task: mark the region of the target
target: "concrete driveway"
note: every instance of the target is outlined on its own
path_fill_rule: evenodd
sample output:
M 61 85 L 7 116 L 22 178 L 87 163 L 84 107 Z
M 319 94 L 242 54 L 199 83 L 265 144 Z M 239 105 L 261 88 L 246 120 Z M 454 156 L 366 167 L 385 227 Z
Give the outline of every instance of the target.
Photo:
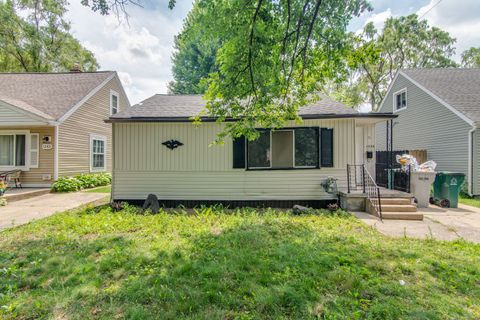
M 73 193 L 52 193 L 10 203 L 4 207 L 0 207 L 0 231 L 6 228 L 20 225 L 55 214 L 56 213 L 77 208 L 89 204 L 97 204 L 107 203 L 109 199 L 109 194 L 101 193 L 75 192 Z
M 455 209 L 446 209 L 435 206 L 431 206 L 428 208 L 419 208 L 418 211 L 424 213 L 424 221 L 394 220 L 385 220 L 381 221 L 377 218 L 371 215 L 361 212 L 353 212 L 358 218 L 367 224 L 374 227 L 382 233 L 389 236 L 398 237 L 431 238 L 442 240 L 453 240 L 462 238 L 475 243 L 480 243 L 480 208 L 459 204 L 459 208 Z

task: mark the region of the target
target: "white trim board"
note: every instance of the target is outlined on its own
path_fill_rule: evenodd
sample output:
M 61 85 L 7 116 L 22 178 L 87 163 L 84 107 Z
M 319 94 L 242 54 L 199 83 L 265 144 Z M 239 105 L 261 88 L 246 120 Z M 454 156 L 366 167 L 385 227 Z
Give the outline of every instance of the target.
M 398 70 L 393 79 L 390 83 L 387 89 L 386 93 L 381 102 L 379 108 L 376 112 L 381 112 L 381 111 L 383 108 L 385 101 L 393 87 L 393 86 L 397 79 L 399 74 L 399 72 Z M 372 107 L 373 109 L 373 106 Z

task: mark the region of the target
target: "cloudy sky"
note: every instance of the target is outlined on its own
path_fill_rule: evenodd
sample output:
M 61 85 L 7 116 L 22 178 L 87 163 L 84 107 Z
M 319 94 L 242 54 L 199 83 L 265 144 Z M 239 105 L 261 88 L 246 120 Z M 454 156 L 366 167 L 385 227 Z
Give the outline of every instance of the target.
M 105 17 L 91 11 L 80 4 L 80 0 L 71 0 L 69 18 L 72 23 L 73 34 L 79 39 L 86 48 L 93 51 L 103 70 L 117 70 L 132 104 L 136 103 L 156 93 L 167 93 L 167 83 L 172 80 L 171 67 L 171 56 L 173 48 L 173 38 L 181 29 L 183 21 L 191 7 L 191 0 L 177 0 L 177 5 L 172 11 L 167 8 L 168 0 L 142 0 L 143 8 L 130 7 L 128 11 L 130 16 L 128 23 L 120 23 L 114 15 Z M 384 20 L 391 16 L 398 16 L 416 13 L 428 20 L 431 24 L 439 27 L 447 31 L 457 39 L 457 58 L 462 51 L 472 46 L 480 47 L 480 0 L 393 0 L 373 0 L 374 11 L 355 19 L 351 22 L 350 29 L 354 31 L 359 30 L 367 21 L 372 21 L 381 28 Z

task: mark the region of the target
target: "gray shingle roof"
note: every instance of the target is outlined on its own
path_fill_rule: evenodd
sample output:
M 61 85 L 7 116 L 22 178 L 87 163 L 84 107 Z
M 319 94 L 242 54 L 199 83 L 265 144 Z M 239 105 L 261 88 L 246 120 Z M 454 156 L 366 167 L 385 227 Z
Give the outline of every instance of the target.
M 38 115 L 45 114 L 49 116 L 53 119 L 59 119 L 94 89 L 116 72 L 110 71 L 101 71 L 103 72 L 35 73 L 0 73 L 0 99 L 5 101 L 27 111 L 35 113 Z M 35 108 L 38 112 L 36 112 L 30 108 Z
M 480 69 L 476 68 L 470 69 L 436 68 L 438 69 L 410 69 L 400 70 L 405 74 L 434 94 L 439 98 L 460 112 L 473 121 L 480 121 Z
M 130 108 L 122 111 L 110 118 L 113 119 L 124 119 L 147 118 L 167 119 L 174 118 L 187 118 L 198 115 L 202 111 L 206 104 L 201 95 L 171 95 L 157 94 Z M 305 117 L 316 115 L 355 115 L 359 113 L 353 109 L 333 100 L 326 96 L 322 96 L 322 99 L 311 105 L 306 106 L 300 109 L 299 114 Z

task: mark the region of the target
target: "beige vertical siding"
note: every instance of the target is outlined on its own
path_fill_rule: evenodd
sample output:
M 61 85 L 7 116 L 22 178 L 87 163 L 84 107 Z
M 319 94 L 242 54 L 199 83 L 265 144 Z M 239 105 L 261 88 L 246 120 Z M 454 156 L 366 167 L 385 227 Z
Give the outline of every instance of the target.
M 325 193 L 320 183 L 330 176 L 338 178 L 340 187 L 346 187 L 346 165 L 354 162 L 355 155 L 354 140 L 355 123 L 353 119 L 337 120 L 306 120 L 302 126 L 334 128 L 334 168 L 258 171 L 232 168 L 232 140 L 227 140 L 223 146 L 209 146 L 221 129 L 221 124 L 205 123 L 197 127 L 189 123 L 118 123 L 114 125 L 115 139 L 114 199 L 144 199 L 148 193 L 155 193 L 160 199 L 193 200 L 281 200 L 295 199 L 312 200 L 332 198 L 332 195 Z M 160 143 L 171 139 L 175 139 L 185 144 L 171 151 Z
M 111 145 L 112 140 L 111 125 L 104 122 L 110 115 L 110 91 L 113 90 L 119 94 L 119 101 L 120 111 L 129 107 L 128 100 L 121 89 L 121 84 L 117 77 L 111 80 L 100 90 L 88 100 L 78 109 L 63 123 L 59 127 L 59 176 L 68 176 L 80 173 L 86 173 L 90 172 L 90 135 L 95 134 L 107 137 L 106 167 L 107 171 L 111 171 L 112 156 Z
M 54 126 L 48 127 L 14 127 L 6 129 L 8 130 L 29 130 L 30 134 L 37 133 L 39 134 L 39 168 L 31 168 L 27 171 L 23 171 L 21 175 L 21 181 L 24 186 L 32 185 L 36 186 L 41 185 L 50 185 L 52 182 L 52 180 L 43 180 L 43 175 L 50 175 L 53 180 L 54 168 L 54 149 L 56 146 L 55 141 L 53 141 L 53 148 L 49 150 L 43 150 L 41 146 L 42 144 L 42 138 L 45 136 L 50 136 L 54 139 Z

